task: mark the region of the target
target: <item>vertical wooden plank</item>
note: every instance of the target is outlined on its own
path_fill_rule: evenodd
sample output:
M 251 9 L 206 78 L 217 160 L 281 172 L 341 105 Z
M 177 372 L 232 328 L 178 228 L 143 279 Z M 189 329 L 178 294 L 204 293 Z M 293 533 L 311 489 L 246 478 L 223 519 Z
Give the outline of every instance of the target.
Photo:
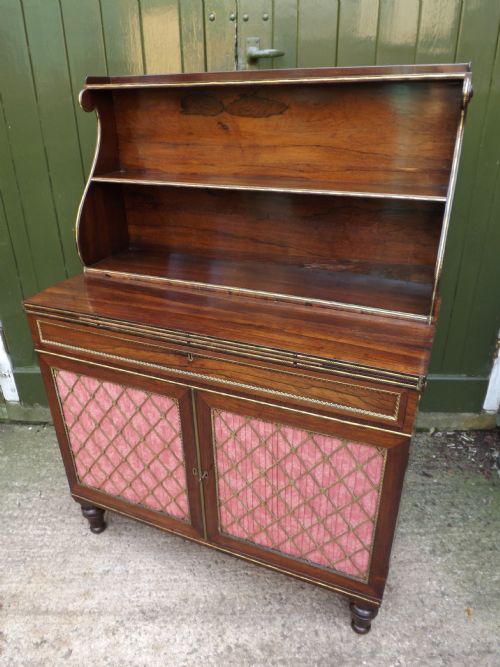
M 181 38 L 182 50 L 183 72 L 202 72 L 206 70 L 205 49 L 204 14 L 203 0 L 182 0 L 179 5 L 180 9 Z
M 284 56 L 274 59 L 274 68 L 292 68 L 297 67 L 297 37 L 298 15 L 298 0 L 274 0 L 273 15 L 273 47 L 278 49 L 284 52 Z
M 177 0 L 140 0 L 143 39 L 144 43 L 145 65 L 146 74 L 161 73 L 174 73 L 182 71 L 179 9 Z
M 495 193 L 499 175 L 500 136 L 499 117 L 500 93 L 500 38 L 497 43 L 495 64 L 490 71 L 490 79 L 484 101 L 485 114 L 479 140 L 480 150 L 473 180 L 470 184 L 472 190 L 456 291 L 456 303 L 451 322 L 453 335 L 449 336 L 444 362 L 464 374 L 483 372 L 488 373 L 491 367 L 488 352 L 492 350 L 496 339 L 500 290 L 499 276 L 500 256 L 500 245 L 496 245 L 496 253 L 492 256 L 488 249 L 495 246 L 494 240 L 500 240 L 497 221 L 492 219 L 495 201 Z M 485 253 L 492 259 L 496 257 L 492 264 L 485 266 Z M 500 19 L 500 11 L 497 15 L 497 26 Z
M 422 0 L 419 34 L 415 62 L 420 63 L 441 63 L 454 61 L 462 8 L 462 3 L 454 0 Z
M 299 67 L 336 66 L 338 15 L 338 0 L 311 0 L 307 2 L 299 2 L 298 37 L 298 47 L 297 62 Z
M 256 37 L 260 39 L 259 46 L 262 49 L 267 49 L 272 47 L 272 36 L 273 32 L 272 28 L 273 10 L 272 0 L 238 0 L 238 26 L 237 30 L 238 40 L 238 69 L 242 70 L 247 69 L 273 69 L 273 59 L 259 59 L 252 61 L 248 61 L 247 56 L 248 38 Z
M 236 69 L 236 56 L 237 4 L 236 0 L 204 0 L 204 20 L 206 40 L 206 53 L 207 71 L 231 71 Z
M 376 53 L 376 64 L 407 64 L 414 63 L 418 36 L 420 9 L 420 0 L 382 0 L 380 7 L 378 37 Z
M 46 0 L 42 5 L 36 0 L 23 0 L 25 22 L 30 51 L 36 97 L 38 104 L 38 113 L 42 131 L 47 164 L 47 172 L 51 187 L 56 219 L 63 249 L 66 269 L 69 275 L 73 275 L 81 271 L 81 264 L 77 253 L 75 235 L 75 221 L 77 209 L 84 183 L 84 177 L 72 93 L 66 60 L 60 56 L 65 51 L 64 38 L 58 0 Z
M 337 66 L 375 65 L 376 53 L 378 20 L 379 14 L 379 0 L 344 0 L 340 1 L 339 16 L 338 49 Z
M 37 100 L 33 84 L 33 75 L 26 37 L 22 5 L 16 0 L 6 0 L 3 4 L 0 43 L 0 87 L 3 97 L 3 104 L 18 187 L 25 214 L 25 220 L 30 240 L 31 254 L 38 286 L 42 287 L 61 280 L 66 274 L 60 236 L 56 221 L 51 185 L 47 172 L 47 160 L 42 138 Z
M 15 165 L 9 138 L 9 132 L 2 102 L 0 96 L 0 176 L 2 203 L 5 220 L 11 240 L 17 268 L 22 284 L 24 295 L 33 294 L 38 290 L 38 282 L 33 261 L 31 245 L 25 213 L 15 171 Z
M 140 13 L 138 0 L 101 0 L 101 13 L 108 73 L 115 76 L 124 75 L 138 75 L 144 73 Z
M 466 375 L 481 375 L 488 377 L 491 370 L 497 337 L 500 326 L 500 226 L 498 222 L 500 218 L 500 169 L 497 165 L 496 172 L 496 177 L 492 191 L 493 199 L 486 224 L 481 253 L 480 265 L 477 272 L 468 320 L 468 324 L 462 354 L 460 370 Z M 492 120 L 496 126 L 493 134 L 498 156 L 500 142 L 498 135 L 498 94 L 496 94 L 495 110 L 491 109 Z
M 9 353 L 14 366 L 26 366 L 32 364 L 33 350 L 31 335 L 22 308 L 23 291 L 18 273 L 19 269 L 16 263 L 11 239 L 7 225 L 6 211 L 1 192 L 0 193 L 0 284 L 2 288 L 0 299 L 0 317 L 4 330 Z
M 472 295 L 470 291 L 471 275 L 478 271 L 480 265 L 477 255 L 478 242 L 482 242 L 485 202 L 490 200 L 488 192 L 494 188 L 491 171 L 482 171 L 480 179 L 478 174 L 481 158 L 480 150 L 483 143 L 483 129 L 492 74 L 500 16 L 500 4 L 491 4 L 477 1 L 465 4 L 458 41 L 457 60 L 473 60 L 473 74 L 474 97 L 469 107 L 461 161 L 440 290 L 443 298 L 439 324 L 433 348 L 431 363 L 431 373 L 460 374 L 462 358 Z
M 62 0 L 61 6 L 66 45 L 66 55 L 68 63 L 81 147 L 85 173 L 88 173 L 93 158 L 96 140 L 96 121 L 93 114 L 85 113 L 81 110 L 78 104 L 78 95 L 83 86 L 85 78 L 88 74 L 99 75 L 108 75 L 103 40 L 103 35 L 99 0 Z

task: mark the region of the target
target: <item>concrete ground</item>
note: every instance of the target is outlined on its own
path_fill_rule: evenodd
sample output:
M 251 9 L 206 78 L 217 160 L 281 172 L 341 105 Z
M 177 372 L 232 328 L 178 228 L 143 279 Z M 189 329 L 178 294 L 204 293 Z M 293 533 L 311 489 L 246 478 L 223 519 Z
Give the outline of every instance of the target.
M 0 486 L 1 500 L 0 557 L 0 665 L 126 666 L 257 665 L 312 666 L 500 665 L 500 480 L 495 462 L 500 448 L 497 433 L 419 435 L 415 437 L 384 603 L 369 635 L 360 638 L 349 629 L 347 602 L 338 595 L 227 556 L 116 515 L 108 515 L 108 529 L 100 536 L 91 534 L 68 490 L 52 427 L 0 425 Z

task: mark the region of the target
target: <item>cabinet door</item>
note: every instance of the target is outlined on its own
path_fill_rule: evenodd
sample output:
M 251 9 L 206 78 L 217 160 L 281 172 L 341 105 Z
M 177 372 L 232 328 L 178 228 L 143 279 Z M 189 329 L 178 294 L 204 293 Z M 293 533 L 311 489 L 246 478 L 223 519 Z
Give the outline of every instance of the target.
M 378 598 L 382 592 L 408 449 L 406 437 L 373 428 L 361 427 L 289 408 L 260 403 L 256 401 L 200 392 L 196 398 L 202 455 L 208 473 L 206 481 L 207 526 L 209 539 L 220 545 L 290 572 L 339 586 L 343 586 Z
M 181 533 L 194 536 L 200 534 L 202 525 L 199 483 L 193 474 L 193 468 L 198 468 L 189 389 L 120 370 L 81 362 L 42 355 L 41 364 L 72 494 L 78 500 L 87 500 Z

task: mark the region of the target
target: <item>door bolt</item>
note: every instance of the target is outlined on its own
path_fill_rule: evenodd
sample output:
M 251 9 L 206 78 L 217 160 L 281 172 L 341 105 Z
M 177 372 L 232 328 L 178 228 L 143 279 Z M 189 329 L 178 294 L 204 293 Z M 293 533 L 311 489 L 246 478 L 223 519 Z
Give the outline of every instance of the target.
M 214 12 L 212 12 L 208 15 L 209 21 L 215 21 L 216 16 Z
M 233 11 L 229 16 L 230 21 L 235 21 L 236 19 L 236 15 Z
M 263 13 L 262 17 L 263 21 L 268 21 L 269 17 L 269 14 L 267 13 Z
M 249 20 L 249 15 L 247 14 L 243 14 L 242 19 L 243 17 L 243 21 L 245 21 L 245 22 Z

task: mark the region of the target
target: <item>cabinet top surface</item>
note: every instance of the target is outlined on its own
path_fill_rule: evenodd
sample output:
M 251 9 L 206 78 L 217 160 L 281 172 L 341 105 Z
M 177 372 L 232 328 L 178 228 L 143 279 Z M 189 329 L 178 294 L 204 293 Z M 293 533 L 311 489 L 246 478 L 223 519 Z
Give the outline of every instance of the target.
M 231 72 L 155 75 L 121 76 L 112 77 L 106 76 L 87 76 L 85 88 L 91 88 L 130 86 L 136 85 L 140 87 L 159 86 L 226 84 L 267 83 L 318 81 L 368 80 L 384 78 L 388 79 L 439 78 L 464 78 L 470 74 L 470 65 L 466 63 L 455 64 L 434 64 L 385 66 L 349 67 L 332 67 L 266 70 Z
M 417 376 L 425 376 L 434 327 L 402 319 L 320 308 L 315 309 L 305 306 L 291 306 L 272 301 L 215 294 L 193 290 L 177 290 L 167 287 L 138 282 L 134 280 L 124 281 L 104 279 L 86 275 L 80 275 L 53 286 L 26 300 L 25 304 L 28 310 L 65 317 L 76 322 L 82 318 L 89 318 L 97 323 L 116 322 L 129 323 L 142 334 L 148 326 L 150 334 L 164 330 L 185 332 L 250 345 L 288 351 L 300 355 L 309 355 L 392 372 Z

